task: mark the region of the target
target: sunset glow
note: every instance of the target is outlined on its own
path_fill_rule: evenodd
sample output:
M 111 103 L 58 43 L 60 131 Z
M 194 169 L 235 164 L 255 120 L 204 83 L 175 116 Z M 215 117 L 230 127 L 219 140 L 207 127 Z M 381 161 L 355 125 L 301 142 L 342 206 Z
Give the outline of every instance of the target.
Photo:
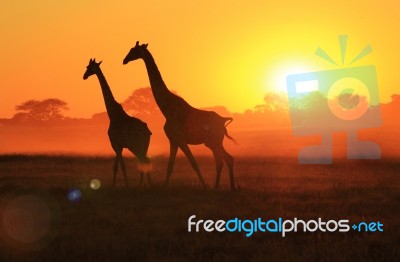
M 266 85 L 267 89 L 266 90 L 270 92 L 285 92 L 286 94 L 287 89 L 286 82 L 286 78 L 288 75 L 309 72 L 313 71 L 311 68 L 304 63 L 303 64 L 299 64 L 287 62 L 287 63 L 279 67 L 277 67 L 275 72 L 270 72 L 270 73 L 266 75 Z
M 94 58 L 104 61 L 103 69 L 117 100 L 124 101 L 134 89 L 149 86 L 147 74 L 143 62 L 137 62 L 127 67 L 122 66 L 122 58 L 137 40 L 148 43 L 167 85 L 194 106 L 199 107 L 222 105 L 234 112 L 242 112 L 261 103 L 266 92 L 285 91 L 285 78 L 287 74 L 332 69 L 336 67 L 313 54 L 317 47 L 321 47 L 333 57 L 340 60 L 340 54 L 337 38 L 339 34 L 349 35 L 346 60 L 352 58 L 369 43 L 374 50 L 369 56 L 357 61 L 355 65 L 376 64 L 382 102 L 390 101 L 390 96 L 398 90 L 395 64 L 400 58 L 400 53 L 395 51 L 399 45 L 399 36 L 396 25 L 398 18 L 396 2 L 390 1 L 379 2 L 370 1 L 361 3 L 344 1 L 324 2 L 314 0 L 285 2 L 255 1 L 251 3 L 239 1 L 120 1 L 116 3 L 93 0 L 82 2 L 40 0 L 36 1 L 7 1 L 1 4 L 1 57 L 2 87 L 0 91 L 0 117 L 10 117 L 15 113 L 14 106 L 29 99 L 42 99 L 53 97 L 65 100 L 69 105 L 69 116 L 88 117 L 97 112 L 105 111 L 97 81 L 82 82 L 81 76 L 89 59 Z

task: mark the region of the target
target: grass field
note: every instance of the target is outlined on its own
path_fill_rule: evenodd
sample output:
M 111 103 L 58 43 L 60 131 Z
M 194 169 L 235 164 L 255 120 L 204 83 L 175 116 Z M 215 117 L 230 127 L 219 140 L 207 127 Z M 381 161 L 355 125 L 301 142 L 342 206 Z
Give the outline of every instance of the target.
M 229 190 L 227 170 L 223 169 L 221 190 L 212 189 L 215 182 L 214 165 L 212 158 L 204 157 L 197 159 L 210 189 L 201 189 L 188 161 L 182 157 L 177 159 L 170 187 L 163 186 L 167 161 L 166 157 L 154 157 L 152 175 L 155 186 L 138 188 L 139 179 L 135 159 L 127 159 L 127 166 L 130 188 L 124 188 L 122 176 L 118 173 L 117 188 L 110 188 L 113 158 L 104 157 L 0 155 L 1 237 L 0 261 L 141 261 L 146 260 L 191 261 L 274 261 L 278 260 L 301 261 L 400 261 L 400 160 L 359 161 L 337 160 L 331 165 L 298 165 L 295 159 L 257 157 L 251 158 L 237 158 L 235 164 L 236 176 L 240 189 L 234 193 Z M 247 238 L 244 233 L 187 232 L 187 220 L 193 214 L 199 219 L 254 219 L 260 217 L 266 220 L 281 217 L 285 219 L 316 219 L 320 217 L 324 220 L 349 218 L 350 222 L 379 221 L 384 224 L 384 232 L 356 232 L 352 230 L 346 233 L 298 232 L 289 233 L 283 238 L 280 233 L 265 233 L 257 232 Z M 72 188 L 78 188 L 83 193 L 80 201 L 75 202 L 68 200 L 67 193 Z M 99 179 L 103 185 L 95 191 L 89 186 L 91 179 Z

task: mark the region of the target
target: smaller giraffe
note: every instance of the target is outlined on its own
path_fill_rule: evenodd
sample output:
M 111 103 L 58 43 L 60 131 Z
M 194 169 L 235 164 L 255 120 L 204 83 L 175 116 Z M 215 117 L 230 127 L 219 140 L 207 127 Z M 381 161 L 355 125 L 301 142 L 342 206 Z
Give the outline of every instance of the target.
M 125 181 L 125 184 L 128 188 L 128 180 L 126 174 L 126 168 L 122 154 L 123 149 L 126 148 L 132 152 L 138 159 L 140 163 L 139 170 L 141 176 L 140 181 L 141 186 L 143 183 L 143 177 L 146 172 L 147 174 L 148 183 L 152 185 L 149 169 L 150 162 L 147 156 L 151 133 L 146 123 L 137 118 L 129 116 L 118 102 L 116 102 L 109 86 L 100 68 L 101 61 L 97 63 L 94 59 L 90 59 L 86 72 L 84 74 L 83 79 L 86 80 L 90 75 L 97 75 L 102 91 L 106 108 L 110 121 L 108 132 L 109 139 L 112 147 L 116 154 L 113 169 L 113 186 L 115 186 L 118 167 L 120 164 Z

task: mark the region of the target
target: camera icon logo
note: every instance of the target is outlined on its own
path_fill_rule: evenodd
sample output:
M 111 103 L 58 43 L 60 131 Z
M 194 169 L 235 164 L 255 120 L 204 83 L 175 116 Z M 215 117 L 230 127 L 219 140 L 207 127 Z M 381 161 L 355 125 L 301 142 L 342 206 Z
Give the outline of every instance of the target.
M 320 135 L 322 139 L 321 144 L 305 147 L 299 152 L 298 157 L 299 162 L 305 164 L 332 164 L 332 139 L 333 133 L 346 131 L 347 135 L 347 159 L 379 159 L 381 155 L 381 150 L 378 144 L 370 141 L 358 141 L 357 131 L 361 129 L 379 127 L 382 123 L 378 88 L 375 65 L 362 66 L 290 75 L 286 78 L 293 135 L 300 136 Z M 344 62 L 344 53 L 347 36 L 338 36 L 342 53 L 342 62 Z M 336 64 L 322 49 L 318 48 L 316 54 L 330 62 Z M 352 62 L 356 61 L 370 52 L 371 48 L 367 46 Z

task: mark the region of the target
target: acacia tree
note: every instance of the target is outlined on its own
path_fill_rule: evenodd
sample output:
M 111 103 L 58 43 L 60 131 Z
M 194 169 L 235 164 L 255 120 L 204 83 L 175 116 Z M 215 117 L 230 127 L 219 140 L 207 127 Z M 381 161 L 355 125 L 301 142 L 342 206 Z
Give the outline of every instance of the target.
M 236 114 L 237 118 L 239 118 L 243 125 L 247 127 L 268 128 L 272 126 L 287 126 L 289 123 L 289 115 L 288 113 L 289 109 L 287 97 L 285 95 L 277 93 L 266 93 L 264 96 L 264 103 L 257 105 L 252 109 L 248 109 L 242 114 Z
M 149 116 L 154 117 L 161 116 L 161 112 L 158 107 L 153 97 L 151 88 L 147 87 L 148 88 L 140 88 L 133 91 L 132 93 L 122 104 L 125 110 L 126 110 L 134 115 L 141 117 L 145 117 Z
M 62 100 L 54 98 L 50 98 L 43 100 L 29 100 L 22 103 L 16 106 L 15 108 L 18 112 L 13 116 L 13 120 L 22 121 L 50 121 L 66 119 L 63 113 L 69 109 L 66 102 Z

